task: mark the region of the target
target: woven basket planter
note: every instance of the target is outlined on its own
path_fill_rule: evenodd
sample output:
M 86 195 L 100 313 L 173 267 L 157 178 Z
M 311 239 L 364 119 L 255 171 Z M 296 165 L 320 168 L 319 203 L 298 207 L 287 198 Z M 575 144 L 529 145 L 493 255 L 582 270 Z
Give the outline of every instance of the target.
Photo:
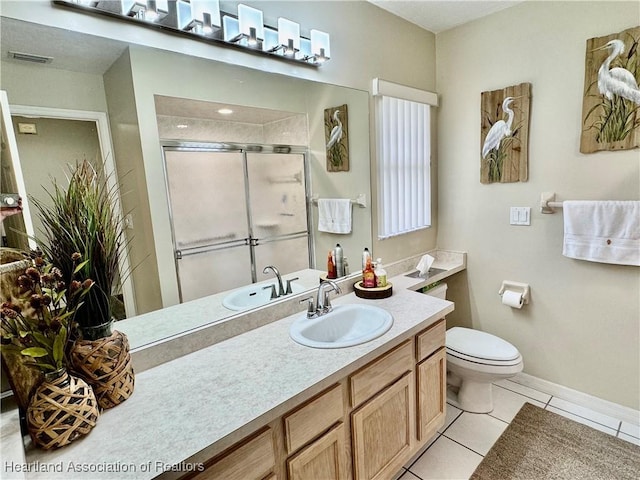
M 69 374 L 66 370 L 61 370 L 45 376 L 45 380 L 36 390 L 27 409 L 27 423 L 29 433 L 35 445 L 44 449 L 52 449 L 64 446 L 89 433 L 96 423 L 99 413 L 97 401 L 92 388 L 82 379 Z
M 121 403 L 133 394 L 135 378 L 129 350 L 129 344 L 126 335 L 118 331 L 114 331 L 111 335 L 95 340 L 77 340 L 72 347 L 70 353 L 70 360 L 73 371 L 87 381 L 93 387 L 99 406 L 105 409 L 111 408 Z

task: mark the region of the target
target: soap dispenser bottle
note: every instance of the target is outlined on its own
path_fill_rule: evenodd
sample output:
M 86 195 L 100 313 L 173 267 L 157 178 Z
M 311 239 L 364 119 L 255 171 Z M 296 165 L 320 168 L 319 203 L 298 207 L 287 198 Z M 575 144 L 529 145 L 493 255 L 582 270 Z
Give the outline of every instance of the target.
M 376 262 L 376 267 L 374 271 L 375 276 L 376 280 L 376 287 L 386 287 L 387 283 L 387 275 L 386 271 L 382 266 L 382 261 L 379 257 Z

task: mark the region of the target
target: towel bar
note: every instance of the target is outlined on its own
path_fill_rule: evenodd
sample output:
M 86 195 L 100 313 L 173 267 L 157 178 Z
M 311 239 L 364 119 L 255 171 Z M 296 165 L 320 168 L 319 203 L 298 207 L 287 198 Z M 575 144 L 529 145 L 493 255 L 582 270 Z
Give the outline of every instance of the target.
M 550 214 L 555 213 L 554 208 L 563 208 L 563 202 L 555 202 L 555 192 L 542 192 L 540 202 L 541 213 L 546 214 Z
M 351 203 L 357 205 L 362 208 L 366 208 L 367 207 L 366 198 L 366 194 L 359 194 L 356 199 L 350 199 Z M 313 196 L 310 200 L 312 204 L 317 205 L 318 201 L 318 197 L 317 196 Z

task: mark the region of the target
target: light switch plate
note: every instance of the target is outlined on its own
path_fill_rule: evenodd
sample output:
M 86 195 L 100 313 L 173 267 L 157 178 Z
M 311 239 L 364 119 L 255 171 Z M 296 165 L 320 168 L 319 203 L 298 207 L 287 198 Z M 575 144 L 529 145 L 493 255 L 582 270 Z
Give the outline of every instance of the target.
M 530 226 L 530 217 L 531 207 L 510 207 L 510 225 Z

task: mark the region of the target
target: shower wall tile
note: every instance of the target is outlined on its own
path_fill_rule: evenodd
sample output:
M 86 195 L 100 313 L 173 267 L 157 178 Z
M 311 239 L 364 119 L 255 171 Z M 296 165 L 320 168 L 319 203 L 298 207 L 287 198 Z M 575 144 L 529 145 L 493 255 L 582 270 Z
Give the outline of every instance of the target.
M 307 119 L 306 115 L 296 115 L 285 119 L 264 124 L 264 144 L 274 144 L 297 145 L 304 146 L 308 145 L 308 136 Z
M 264 134 L 262 126 L 253 124 L 180 117 L 157 115 L 159 135 L 161 139 L 210 142 L 262 143 L 264 143 Z M 178 128 L 177 125 L 186 125 L 186 128 Z

